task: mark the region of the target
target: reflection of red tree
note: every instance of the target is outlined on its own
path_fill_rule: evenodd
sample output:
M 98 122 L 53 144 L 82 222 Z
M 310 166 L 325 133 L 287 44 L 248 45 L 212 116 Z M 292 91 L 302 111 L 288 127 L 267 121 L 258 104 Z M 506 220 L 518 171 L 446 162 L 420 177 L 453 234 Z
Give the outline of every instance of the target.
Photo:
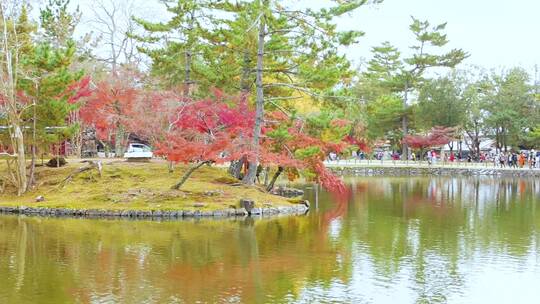
M 345 215 L 347 211 L 347 207 L 349 203 L 352 199 L 352 193 L 351 186 L 345 188 L 345 191 L 341 192 L 329 192 L 332 198 L 332 202 L 334 202 L 334 208 L 324 213 L 323 218 L 323 224 L 325 228 L 335 219 L 339 218 Z
M 368 183 L 366 182 L 358 182 L 354 185 L 356 193 L 363 193 L 367 192 L 368 188 Z
M 427 197 L 421 192 L 417 192 L 410 195 L 406 196 L 403 200 L 405 215 L 412 215 L 416 213 L 420 209 L 428 207 L 434 214 L 439 215 L 443 215 L 449 210 L 447 202 L 447 198 L 443 194 L 441 189 L 434 186 L 428 189 Z

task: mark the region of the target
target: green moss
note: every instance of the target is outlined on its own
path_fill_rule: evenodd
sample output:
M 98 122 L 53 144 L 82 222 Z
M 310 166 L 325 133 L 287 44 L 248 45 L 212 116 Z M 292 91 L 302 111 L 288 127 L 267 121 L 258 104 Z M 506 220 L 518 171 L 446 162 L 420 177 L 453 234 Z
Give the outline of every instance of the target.
M 236 182 L 228 176 L 225 169 L 213 167 L 204 167 L 195 172 L 192 176 L 184 185 L 181 191 L 169 189 L 181 177 L 186 167 L 178 165 L 173 173 L 169 173 L 166 164 L 162 162 L 141 163 L 115 162 L 104 163 L 102 177 L 94 170 L 80 173 L 62 187 L 62 181 L 72 172 L 84 165 L 79 163 L 71 163 L 61 168 L 37 167 L 37 173 L 38 184 L 36 188 L 20 197 L 10 193 L 12 189 L 6 189 L 6 193 L 0 196 L 0 206 L 21 206 L 81 209 L 138 210 L 216 210 L 228 208 L 232 205 L 236 206 L 241 198 L 251 199 L 256 202 L 256 206 L 261 207 L 265 204 L 280 206 L 292 204 L 287 199 L 269 194 L 256 187 L 249 187 Z M 44 196 L 45 202 L 34 202 L 38 195 Z

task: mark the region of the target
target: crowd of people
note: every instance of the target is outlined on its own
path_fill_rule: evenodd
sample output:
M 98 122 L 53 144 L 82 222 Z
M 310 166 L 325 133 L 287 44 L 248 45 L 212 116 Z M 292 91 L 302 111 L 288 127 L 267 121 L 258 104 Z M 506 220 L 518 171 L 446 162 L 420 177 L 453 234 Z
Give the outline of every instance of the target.
M 487 164 L 492 163 L 495 167 L 508 168 L 532 168 L 540 169 L 540 151 L 530 150 L 502 152 L 482 152 L 476 157 L 468 153 L 464 155 L 460 155 L 455 152 L 451 152 L 432 150 L 427 150 L 422 156 L 413 151 L 409 155 L 409 161 L 416 161 L 425 160 L 428 164 L 433 165 L 441 162 L 445 164 L 457 162 L 479 163 L 483 163 Z M 356 160 L 372 159 L 377 160 L 391 160 L 396 161 L 401 159 L 401 154 L 395 151 L 376 151 L 369 155 L 362 151 L 352 151 L 352 158 Z M 328 156 L 328 161 L 336 161 L 341 159 L 340 155 L 332 151 Z
M 439 160 L 452 163 L 458 161 L 472 163 L 472 162 L 487 163 L 491 162 L 495 167 L 522 168 L 540 168 L 540 150 L 538 153 L 534 150 L 515 152 L 516 151 L 506 152 L 491 152 L 487 153 L 481 152 L 480 155 L 475 158 L 470 154 L 468 154 L 464 157 L 460 157 L 455 153 L 449 153 L 448 156 L 443 152 L 439 156 L 435 150 L 426 152 L 425 157 L 429 163 L 433 163 Z
M 522 168 L 526 167 L 531 168 L 540 168 L 540 152 L 536 152 L 533 150 L 529 151 L 513 152 L 501 152 L 493 156 L 491 159 L 495 166 L 503 167 L 518 168 Z

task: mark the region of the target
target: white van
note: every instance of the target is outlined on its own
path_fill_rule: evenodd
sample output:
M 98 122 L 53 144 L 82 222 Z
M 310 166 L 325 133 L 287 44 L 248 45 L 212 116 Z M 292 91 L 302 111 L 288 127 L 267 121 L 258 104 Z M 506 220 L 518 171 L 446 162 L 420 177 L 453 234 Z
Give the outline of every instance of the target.
M 141 161 L 145 161 L 149 160 L 153 157 L 153 153 L 151 148 L 147 145 L 140 143 L 130 143 L 126 152 L 123 157 L 127 159 L 128 160 Z

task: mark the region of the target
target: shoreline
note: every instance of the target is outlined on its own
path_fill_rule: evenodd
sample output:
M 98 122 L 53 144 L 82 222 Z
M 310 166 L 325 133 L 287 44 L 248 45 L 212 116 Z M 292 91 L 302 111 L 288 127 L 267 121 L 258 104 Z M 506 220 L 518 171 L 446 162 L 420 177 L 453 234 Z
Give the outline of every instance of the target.
M 302 215 L 307 213 L 310 209 L 308 204 L 300 203 L 292 206 L 284 206 L 260 208 L 252 208 L 249 212 L 244 208 L 232 208 L 211 211 L 207 210 L 117 210 L 95 209 L 80 209 L 37 207 L 20 206 L 12 207 L 0 206 L 0 214 L 21 215 L 52 217 L 98 218 L 118 218 L 141 219 L 177 219 L 200 218 L 225 218 L 266 217 L 284 215 Z
M 536 169 L 522 168 L 520 169 L 489 167 L 480 166 L 476 167 L 471 166 L 467 167 L 433 166 L 402 166 L 380 165 L 374 164 L 372 165 L 347 165 L 343 166 L 337 165 L 331 165 L 327 167 L 334 173 L 340 176 L 381 176 L 385 175 L 392 176 L 449 176 L 453 175 L 462 176 L 489 176 L 512 177 L 540 177 L 540 170 Z
M 236 180 L 229 177 L 224 168 L 204 167 L 195 172 L 181 190 L 171 190 L 170 186 L 176 182 L 179 174 L 170 174 L 164 163 L 142 163 L 116 162 L 104 164 L 102 174 L 92 171 L 84 172 L 72 178 L 68 183 L 62 184 L 65 178 L 80 168 L 80 164 L 73 162 L 63 167 L 57 168 L 41 167 L 36 171 L 40 181 L 36 188 L 20 196 L 15 196 L 13 191 L 0 195 L 0 214 L 47 216 L 93 217 L 145 219 L 152 218 L 180 219 L 185 218 L 215 218 L 284 215 L 293 215 L 307 213 L 310 204 L 299 198 L 294 199 L 261 191 L 257 188 L 237 184 Z M 179 166 L 175 168 L 178 173 L 186 170 L 185 166 Z

